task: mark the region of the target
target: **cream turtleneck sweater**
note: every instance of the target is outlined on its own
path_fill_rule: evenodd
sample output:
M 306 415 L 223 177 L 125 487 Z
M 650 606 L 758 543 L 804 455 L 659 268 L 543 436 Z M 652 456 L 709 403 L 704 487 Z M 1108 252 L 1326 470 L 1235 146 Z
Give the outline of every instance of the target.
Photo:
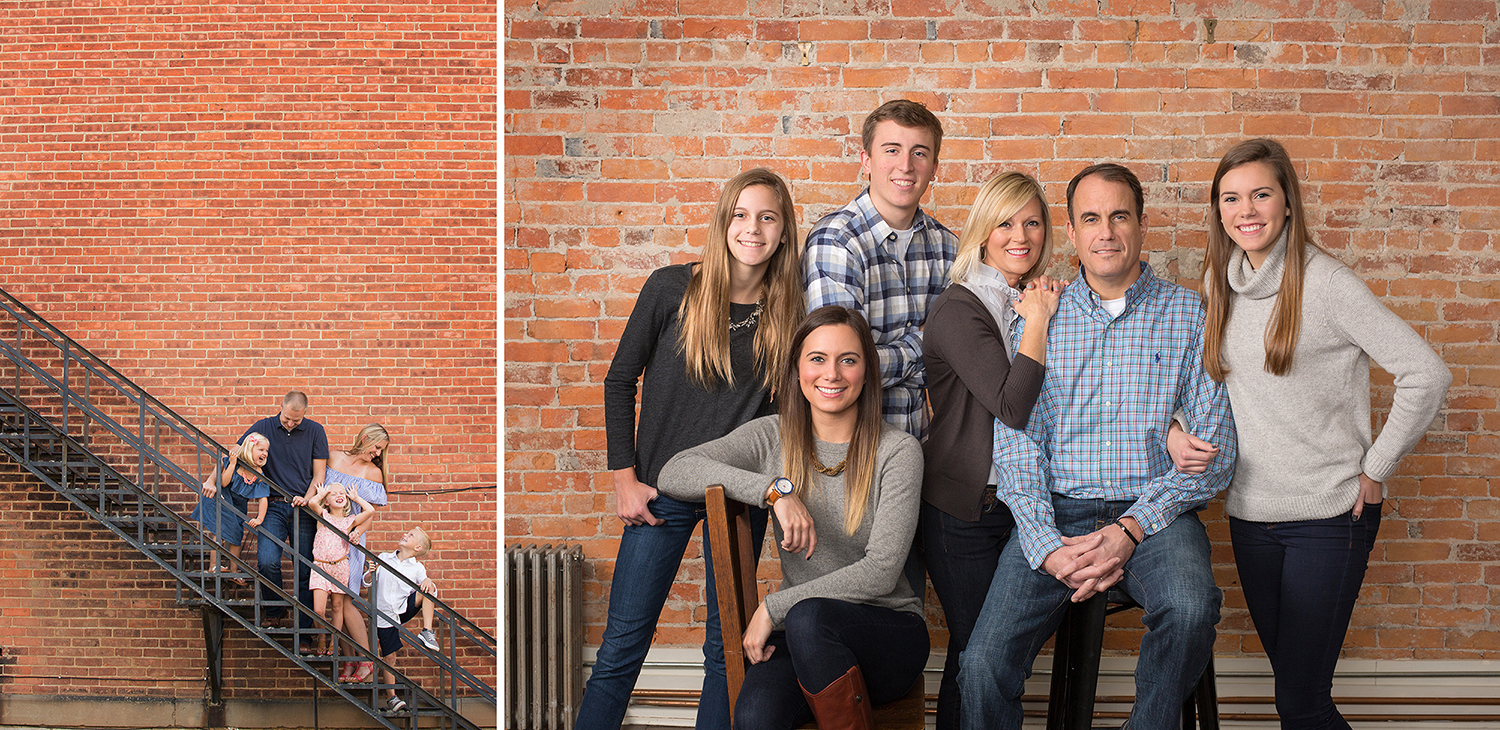
M 1264 371 L 1265 335 L 1274 310 L 1286 260 L 1287 240 L 1285 233 L 1259 269 L 1252 269 L 1242 250 L 1236 249 L 1227 268 L 1232 303 L 1222 352 L 1230 371 L 1226 380 L 1239 437 L 1239 455 L 1226 503 L 1226 514 L 1249 521 L 1276 522 L 1329 518 L 1350 511 L 1359 493 L 1359 473 L 1383 483 L 1395 472 L 1398 462 L 1426 432 L 1442 404 L 1452 374 L 1427 343 L 1402 320 L 1389 310 L 1350 269 L 1312 246 L 1307 248 L 1300 332 L 1290 371 L 1281 377 Z M 1371 435 L 1369 360 L 1394 375 L 1396 390 L 1387 420 L 1372 443 Z

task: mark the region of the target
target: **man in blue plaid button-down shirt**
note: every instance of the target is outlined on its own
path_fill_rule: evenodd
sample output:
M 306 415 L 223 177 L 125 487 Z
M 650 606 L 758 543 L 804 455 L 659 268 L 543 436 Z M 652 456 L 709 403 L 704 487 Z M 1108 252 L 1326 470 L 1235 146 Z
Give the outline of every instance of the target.
M 956 249 L 957 237 L 918 206 L 935 174 L 942 137 L 942 125 L 930 111 L 916 102 L 897 100 L 882 105 L 867 117 L 862 129 L 861 171 L 869 177 L 869 187 L 845 207 L 823 218 L 808 236 L 805 263 L 809 311 L 825 305 L 839 305 L 861 312 L 870 325 L 879 353 L 884 419 L 921 439 L 927 427 L 921 329 L 931 302 L 945 289 Z
M 1227 392 L 1202 369 L 1203 315 L 1197 294 L 1158 278 L 1139 258 L 1147 227 L 1139 180 L 1123 166 L 1106 164 L 1086 168 L 1068 185 L 1068 235 L 1082 261 L 1082 276 L 1069 285 L 1050 324 L 1044 387 L 1024 433 L 996 423 L 994 457 L 1001 476 L 997 494 L 1013 512 L 1017 525 L 1002 553 L 983 609 L 962 660 L 960 677 L 962 725 L 969 728 L 1021 728 L 1023 684 L 1039 648 L 1062 620 L 1064 606 L 1117 585 L 1143 606 L 1146 628 L 1135 673 L 1136 695 L 1128 725 L 1133 730 L 1175 728 L 1180 707 L 1211 658 L 1222 595 L 1214 581 L 1206 532 L 1194 511 L 1229 484 L 1237 444 Z M 1164 444 L 1175 413 L 1182 413 L 1190 433 L 1221 448 L 1204 472 L 1190 475 L 1174 469 Z

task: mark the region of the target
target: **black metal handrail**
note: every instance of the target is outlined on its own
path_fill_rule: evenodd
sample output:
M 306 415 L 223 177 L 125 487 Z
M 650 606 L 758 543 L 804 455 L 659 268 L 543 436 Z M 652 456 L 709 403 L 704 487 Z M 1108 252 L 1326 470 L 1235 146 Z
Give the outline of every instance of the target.
M 61 425 L 55 428 L 63 443 L 62 474 L 69 473 L 68 450 L 89 454 L 108 477 L 136 488 L 139 495 L 178 524 L 178 540 L 189 534 L 207 549 L 215 547 L 199 530 L 156 497 L 160 489 L 147 490 L 89 451 L 91 424 L 96 424 L 121 441 L 127 453 L 134 452 L 136 473 L 144 479 L 149 465 L 157 479 L 187 487 L 187 495 L 202 496 L 199 485 L 205 456 L 212 460 L 208 473 L 213 474 L 228 450 L 9 294 L 0 289 L 0 306 L 17 322 L 14 344 L 0 337 L 0 352 L 15 365 L 16 396 L 11 400 L 33 418 L 46 422 L 47 418 L 18 399 L 23 372 L 53 396 L 61 396 Z M 429 596 L 434 604 L 435 614 L 446 626 L 454 662 L 429 651 L 418 642 L 408 642 L 437 662 L 440 667 L 493 705 L 497 700 L 495 689 L 457 664 L 458 640 L 492 657 L 499 657 L 495 638 L 441 601 Z M 192 475 L 159 449 L 161 433 L 158 427 L 153 444 L 147 432 L 147 423 L 163 425 L 184 440 L 182 446 L 194 450 L 199 476 Z M 352 643 L 352 638 L 296 602 L 283 588 L 265 581 L 248 563 L 224 550 L 224 558 L 251 576 L 255 584 L 265 585 L 296 614 L 305 613 L 324 628 Z M 131 404 L 131 414 L 141 421 L 134 430 L 97 405 L 91 391 L 95 378 L 104 387 L 105 397 L 118 396 Z M 332 577 L 296 549 L 299 538 L 294 530 L 289 544 L 258 526 L 252 528 L 260 540 L 273 540 L 296 565 L 304 565 L 336 583 Z M 182 565 L 168 567 L 152 555 L 153 560 L 173 571 L 182 585 L 240 619 L 225 607 L 220 575 L 209 592 L 185 576 Z M 22 339 L 26 331 L 38 337 L 40 346 L 54 348 L 48 361 L 60 364 L 60 379 L 25 354 Z M 379 613 L 372 603 L 354 594 L 348 596 L 369 620 L 372 635 Z M 375 566 L 392 567 L 358 542 L 348 540 Z M 293 520 L 310 518 L 335 530 L 347 540 L 347 536 L 320 516 L 298 509 Z M 72 415 L 79 413 L 83 442 L 71 438 Z M 265 482 L 287 499 L 300 497 L 267 478 Z M 362 650 L 363 659 L 390 669 L 372 650 Z M 82 391 L 72 386 L 75 363 L 85 379 Z M 248 517 L 222 499 L 215 506 Z M 260 591 L 253 589 L 257 614 L 261 607 Z M 395 570 L 388 571 L 414 587 L 418 587 Z M 458 700 L 456 683 L 449 694 L 452 701 Z M 106 521 L 111 530 L 121 534 L 117 526 Z M 315 673 L 311 668 L 293 656 L 294 660 Z M 386 617 L 394 625 L 398 617 Z
M 16 321 L 18 328 L 23 325 L 65 354 L 64 366 L 75 359 L 89 373 L 100 378 L 119 392 L 140 405 L 143 415 L 148 414 L 165 423 L 180 435 L 193 441 L 206 452 L 228 454 L 219 444 L 184 418 L 67 335 L 4 290 L 0 290 L 0 306 Z M 140 440 L 144 446 L 145 441 L 144 426 L 146 421 L 143 416 Z
M 15 452 L 7 441 L 0 440 L 0 448 L 23 464 L 36 476 L 159 566 L 176 576 L 179 582 L 207 602 L 223 604 L 223 580 L 217 580 L 211 590 L 186 576 L 181 555 L 188 550 L 201 552 L 213 549 L 213 545 L 198 527 L 100 460 L 91 459 L 89 465 L 100 470 L 101 482 L 108 478 L 123 486 L 132 486 L 132 496 L 139 500 L 138 512 L 151 512 L 169 522 L 178 556 L 177 564 L 169 564 L 151 549 L 143 522 L 135 522 L 136 534 L 128 533 L 105 512 L 105 496 L 100 493 L 100 507 L 96 509 L 79 495 L 93 490 L 89 488 L 71 488 L 63 481 L 54 481 L 35 468 L 28 454 Z M 275 583 L 265 581 L 246 561 L 226 553 L 225 558 L 245 570 L 256 583 L 263 584 L 275 594 L 276 600 L 270 603 L 263 601 L 258 590 L 253 593 L 251 618 L 247 619 L 232 610 L 224 612 L 258 635 L 351 702 L 364 705 L 349 689 L 331 680 L 290 649 L 269 638 L 254 624 L 265 607 L 296 606 L 295 597 Z M 327 620 L 316 614 L 310 614 L 312 619 L 356 650 L 352 658 L 373 662 L 379 668 L 401 676 L 399 671 L 356 643 L 351 636 L 334 628 Z M 22 443 L 29 447 L 32 424 L 47 423 L 6 391 L 0 390 L 0 399 L 16 408 L 25 420 Z M 49 426 L 40 426 L 67 447 L 63 451 L 85 455 L 90 453 L 66 435 Z M 434 706 L 446 703 L 414 683 L 408 683 L 412 692 Z M 59 466 L 62 475 L 83 462 L 69 463 L 65 458 Z M 149 532 L 161 533 L 165 530 L 159 527 Z

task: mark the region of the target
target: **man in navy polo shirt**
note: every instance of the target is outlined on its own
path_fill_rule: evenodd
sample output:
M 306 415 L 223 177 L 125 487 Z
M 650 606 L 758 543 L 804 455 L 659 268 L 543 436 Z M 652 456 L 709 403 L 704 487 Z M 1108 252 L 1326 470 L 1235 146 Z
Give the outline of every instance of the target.
M 291 391 L 284 397 L 279 414 L 259 420 L 238 439 L 241 444 L 251 432 L 261 434 L 270 441 L 269 456 L 263 471 L 266 476 L 295 497 L 290 499 L 273 489 L 263 528 L 277 538 L 290 541 L 294 523 L 298 541 L 293 543 L 306 561 L 297 565 L 296 597 L 298 601 L 311 610 L 312 592 L 309 586 L 310 565 L 317 522 L 306 515 L 294 520 L 294 514 L 323 484 L 329 451 L 326 435 L 321 425 L 305 416 L 308 403 L 307 396 L 299 391 Z M 258 572 L 270 582 L 282 585 L 282 548 L 273 540 L 257 540 Z M 284 609 L 272 608 L 265 612 L 265 625 L 277 625 L 284 614 Z M 310 613 L 303 612 L 298 623 L 304 629 L 312 627 Z M 263 586 L 261 600 L 275 600 L 275 595 Z

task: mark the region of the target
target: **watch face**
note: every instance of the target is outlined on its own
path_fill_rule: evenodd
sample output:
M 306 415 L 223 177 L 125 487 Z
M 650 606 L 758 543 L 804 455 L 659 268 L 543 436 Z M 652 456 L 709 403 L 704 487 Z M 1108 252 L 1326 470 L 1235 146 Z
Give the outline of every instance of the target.
M 773 482 L 773 486 L 781 495 L 790 495 L 794 490 L 794 485 L 788 478 L 780 477 Z

